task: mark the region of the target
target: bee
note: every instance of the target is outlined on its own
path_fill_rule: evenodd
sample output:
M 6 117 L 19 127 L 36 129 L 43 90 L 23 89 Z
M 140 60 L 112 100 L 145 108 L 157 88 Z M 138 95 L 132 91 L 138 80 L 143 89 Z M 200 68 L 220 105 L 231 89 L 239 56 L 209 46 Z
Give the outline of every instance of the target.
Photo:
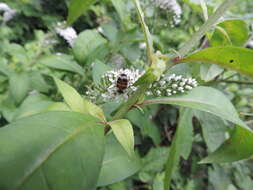
M 117 92 L 122 94 L 128 87 L 129 80 L 127 75 L 123 73 L 119 75 L 116 82 Z

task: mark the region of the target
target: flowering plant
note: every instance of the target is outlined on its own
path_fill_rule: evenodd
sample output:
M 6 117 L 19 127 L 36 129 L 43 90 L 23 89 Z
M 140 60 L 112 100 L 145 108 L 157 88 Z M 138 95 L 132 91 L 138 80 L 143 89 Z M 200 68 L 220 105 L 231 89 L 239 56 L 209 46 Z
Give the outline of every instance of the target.
M 238 176 L 242 173 L 249 178 L 249 170 L 244 171 L 237 163 L 222 170 L 222 166 L 214 165 L 203 165 L 207 163 L 227 163 L 250 158 L 253 154 L 253 133 L 248 124 L 242 120 L 251 117 L 252 90 L 243 91 L 232 84 L 237 83 L 248 85 L 253 81 L 238 81 L 238 75 L 245 80 L 253 76 L 253 67 L 251 63 L 253 51 L 243 47 L 250 44 L 247 22 L 237 19 L 226 19 L 225 13 L 237 0 L 224 0 L 219 6 L 215 7 L 202 0 L 195 7 L 189 0 L 152 0 L 142 1 L 112 0 L 108 1 L 86 0 L 72 0 L 59 3 L 55 1 L 13 1 L 4 0 L 0 5 L 1 22 L 0 35 L 2 42 L 0 49 L 0 177 L 0 190 L 11 190 L 50 189 L 55 190 L 134 189 L 206 189 L 207 182 L 216 188 L 234 189 L 238 186 L 242 189 L 250 184 L 247 177 L 242 184 Z M 235 179 L 231 180 L 231 184 L 219 185 L 215 179 L 219 177 L 228 178 L 234 175 Z M 248 102 L 242 99 L 233 98 L 236 93 L 248 93 Z M 194 177 L 204 171 L 211 176 L 208 180 Z M 68 17 L 64 12 L 68 4 Z M 121 181 L 131 176 L 130 180 Z M 49 7 L 51 3 L 58 6 Z M 231 102 L 237 103 L 235 107 Z M 199 131 L 200 125 L 203 133 Z M 80 17 L 79 22 L 74 22 Z

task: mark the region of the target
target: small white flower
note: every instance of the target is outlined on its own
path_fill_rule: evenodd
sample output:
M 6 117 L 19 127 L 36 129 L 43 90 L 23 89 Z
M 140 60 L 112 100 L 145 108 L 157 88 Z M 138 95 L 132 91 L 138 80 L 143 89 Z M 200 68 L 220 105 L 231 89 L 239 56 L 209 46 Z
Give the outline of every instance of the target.
M 178 81 L 182 79 L 182 76 L 180 75 L 175 77 L 175 81 Z
M 173 84 L 172 87 L 174 89 L 175 89 L 179 86 L 177 84 Z
M 146 44 L 147 43 L 143 42 L 139 44 L 139 48 L 142 49 L 146 49 Z
M 5 11 L 3 12 L 8 11 L 10 10 L 10 8 L 7 4 L 3 3 L 0 3 L 0 11 Z
M 99 33 L 103 33 L 104 31 L 102 27 L 100 25 L 97 29 L 97 30 Z
M 184 86 L 185 84 L 185 82 L 180 82 L 179 84 L 180 86 Z
M 77 37 L 77 34 L 74 28 L 70 27 L 65 27 L 65 28 L 61 26 L 65 23 L 62 24 L 62 25 L 59 23 L 56 24 L 60 26 L 56 28 L 55 29 L 56 33 L 58 34 L 66 40 L 70 46 L 71 47 L 73 47 L 74 43 L 74 41 Z
M 180 6 L 177 1 L 178 0 L 154 0 L 155 4 L 162 9 L 167 10 L 173 13 L 174 13 L 173 19 L 175 24 L 179 24 L 181 21 L 180 16 L 181 18 L 182 12 L 182 10 Z
M 161 95 L 161 91 L 159 90 L 157 90 L 156 93 L 159 97 Z
M 178 87 L 179 92 L 180 91 L 184 91 L 184 88 L 182 87 Z
M 166 83 L 167 82 L 163 80 L 159 82 L 160 86 L 164 86 Z
M 174 90 L 174 91 L 171 92 L 174 94 L 178 93 Z
M 151 96 L 152 94 L 152 92 L 151 91 L 147 91 L 146 94 L 147 96 Z
M 188 90 L 191 90 L 193 88 L 191 86 L 187 85 L 184 87 Z
M 107 98 L 107 95 L 106 94 L 102 94 L 100 95 L 104 98 Z
M 5 23 L 9 21 L 16 15 L 17 11 L 13 9 L 11 9 L 8 5 L 4 3 L 0 3 L 0 12 L 4 12 L 3 15 L 3 22 Z
M 171 93 L 172 90 L 170 89 L 166 89 L 167 94 L 168 93 Z

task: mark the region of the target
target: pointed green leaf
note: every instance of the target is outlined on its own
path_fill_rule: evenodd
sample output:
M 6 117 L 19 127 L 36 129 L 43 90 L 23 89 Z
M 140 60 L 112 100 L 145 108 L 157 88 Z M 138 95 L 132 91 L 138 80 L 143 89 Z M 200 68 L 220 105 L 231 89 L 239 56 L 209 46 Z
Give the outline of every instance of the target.
M 99 120 L 91 116 L 73 112 L 50 112 L 24 118 L 0 129 L 0 155 L 0 170 L 2 174 L 0 178 L 0 188 L 6 190 L 49 190 L 54 190 L 85 189 L 94 190 L 97 182 L 104 154 L 104 130 L 103 126 L 96 124 Z
M 210 154 L 207 158 L 203 159 L 200 163 L 218 163 L 231 162 L 240 160 L 248 158 L 253 155 L 253 148 L 252 150 L 253 144 L 253 132 L 241 127 L 237 126 L 233 131 L 229 139 L 224 142 L 216 151 Z
M 54 77 L 55 82 L 65 101 L 70 108 L 74 111 L 86 114 L 90 114 L 101 119 L 103 121 L 105 121 L 105 117 L 101 108 L 92 103 L 87 100 L 83 99 L 79 93 L 72 87 L 66 83 Z
M 170 104 L 179 105 L 184 107 L 188 107 L 194 109 L 211 113 L 223 119 L 227 120 L 231 122 L 245 127 L 248 128 L 244 123 L 239 117 L 236 110 L 232 104 L 226 96 L 219 91 L 213 88 L 209 87 L 199 86 L 190 91 L 189 93 L 178 96 L 162 98 L 159 98 L 145 101 L 145 104 Z
M 201 125 L 203 136 L 207 146 L 210 151 L 212 152 L 215 150 L 224 142 L 225 138 L 226 126 L 224 121 L 218 117 L 208 113 L 195 110 L 194 113 L 194 114 L 198 119 Z
M 74 39 L 73 51 L 75 58 L 80 62 L 84 64 L 85 63 L 91 63 L 96 59 L 98 59 L 98 54 L 103 51 L 106 47 L 103 46 L 106 44 L 107 40 L 104 38 L 95 30 L 86 30 L 82 32 L 81 32 L 75 40 Z M 95 55 L 92 54 L 95 53 Z M 96 50 L 98 49 L 99 51 Z
M 120 119 L 122 120 L 117 120 L 107 123 L 110 125 L 115 136 L 120 143 L 129 155 L 129 156 L 133 156 L 134 154 L 134 136 L 133 129 L 131 124 L 128 120 L 124 119 Z
M 99 0 L 71 0 L 70 3 L 68 11 L 67 23 L 70 25 L 74 22 L 75 22 L 75 20 L 87 11 L 90 7 L 92 5 Z
M 238 46 L 243 46 L 246 42 L 248 39 L 248 27 L 246 22 L 242 20 L 236 20 L 238 19 L 234 20 L 226 20 L 221 23 L 218 24 L 210 41 L 212 47 L 213 46 L 227 46 L 231 45 Z
M 98 182 L 98 186 L 103 186 L 118 182 L 134 174 L 140 169 L 141 165 L 139 158 L 135 156 L 134 157 L 130 157 L 129 155 L 119 143 L 115 137 L 115 136 L 111 134 L 106 137 L 106 143 L 105 154 L 100 174 Z
M 77 73 L 83 76 L 85 73 L 84 69 L 79 65 L 77 63 L 73 58 L 73 56 L 65 55 L 66 54 L 62 54 L 58 55 L 49 55 L 43 56 L 43 57 L 39 59 L 38 63 L 49 67 L 52 68 Z
M 30 82 L 28 73 L 14 73 L 10 75 L 9 83 L 10 87 L 10 92 L 12 96 L 16 102 L 17 103 L 19 103 L 27 96 L 29 88 L 30 88 Z
M 178 165 L 180 156 L 182 156 L 186 159 L 189 155 L 191 150 L 193 139 L 193 130 L 192 121 L 193 113 L 191 109 L 182 109 L 180 113 L 179 123 L 178 124 L 176 133 L 172 141 L 171 149 L 170 150 L 166 165 L 164 183 L 164 189 L 169 189 L 172 176 L 176 169 Z
M 184 58 L 177 61 L 177 63 L 190 62 L 203 62 L 220 65 L 221 66 L 228 69 L 234 70 L 240 73 L 244 74 L 248 76 L 253 77 L 253 66 L 252 62 L 253 58 L 253 50 L 248 49 L 244 48 L 234 47 L 216 47 L 212 48 L 207 48 L 205 49 L 192 54 Z
M 101 78 L 106 71 L 111 70 L 111 67 L 105 64 L 99 60 L 95 60 L 94 65 L 93 63 L 92 74 L 93 82 L 98 86 L 100 84 Z
M 130 29 L 131 25 L 131 14 L 129 10 L 127 9 L 126 8 L 128 0 L 111 0 L 111 1 L 117 12 L 123 25 L 125 29 Z
M 83 99 L 79 93 L 72 87 L 66 83 L 60 80 L 55 77 L 54 78 L 55 82 L 59 90 L 64 98 L 65 101 L 72 110 L 77 112 L 84 113 L 88 113 L 88 112 L 85 108 L 84 104 Z
M 206 112 L 211 113 L 221 118 L 229 121 L 237 125 L 236 128 L 243 128 L 237 130 L 245 132 L 245 136 L 251 136 L 253 133 L 251 129 L 240 119 L 234 107 L 227 97 L 217 90 L 214 89 L 209 87 L 200 87 L 202 86 L 195 88 L 187 94 L 175 97 L 163 98 L 156 99 L 150 100 L 145 101 L 145 104 L 173 104 L 191 108 Z M 240 159 L 245 158 L 243 159 L 248 158 L 249 154 L 244 154 L 242 149 L 242 156 Z M 243 144 L 247 144 L 251 146 L 251 142 L 246 140 Z M 235 148 L 239 155 L 240 148 L 239 150 Z M 243 157 L 246 156 L 248 157 Z

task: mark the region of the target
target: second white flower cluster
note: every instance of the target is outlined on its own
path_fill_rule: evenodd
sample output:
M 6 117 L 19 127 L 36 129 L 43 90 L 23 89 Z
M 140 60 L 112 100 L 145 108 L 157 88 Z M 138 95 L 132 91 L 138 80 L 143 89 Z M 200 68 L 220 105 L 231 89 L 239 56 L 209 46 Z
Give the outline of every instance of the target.
M 159 96 L 169 96 L 177 94 L 186 92 L 190 90 L 191 90 L 198 85 L 196 79 L 192 78 L 193 77 L 187 78 L 186 78 L 181 75 L 177 75 L 173 74 L 168 76 L 162 75 L 159 80 L 155 81 L 150 87 L 148 91 L 147 90 L 146 95 Z

